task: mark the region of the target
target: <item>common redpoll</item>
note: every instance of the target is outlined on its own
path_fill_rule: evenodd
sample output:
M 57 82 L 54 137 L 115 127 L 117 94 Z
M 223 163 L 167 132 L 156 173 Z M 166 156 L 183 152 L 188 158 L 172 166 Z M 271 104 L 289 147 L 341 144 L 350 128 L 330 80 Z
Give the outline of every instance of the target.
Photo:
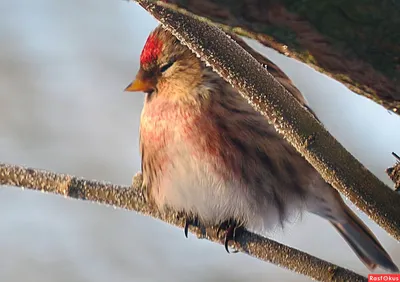
M 127 87 L 126 91 L 141 91 L 147 93 L 141 117 L 140 136 L 140 146 L 142 161 L 143 183 L 151 200 L 160 210 L 169 207 L 198 219 L 201 224 L 214 226 L 226 222 L 236 223 L 254 232 L 261 233 L 284 223 L 292 215 L 305 210 L 323 217 L 331 222 L 366 266 L 370 269 L 380 266 L 391 271 L 398 271 L 397 267 L 369 229 L 345 204 L 338 192 L 325 182 L 314 168 L 286 141 L 281 137 L 262 115 L 255 111 L 240 94 L 208 67 L 170 33 L 159 26 L 149 36 L 140 57 L 140 69 L 134 82 Z M 301 103 L 302 97 L 296 97 Z

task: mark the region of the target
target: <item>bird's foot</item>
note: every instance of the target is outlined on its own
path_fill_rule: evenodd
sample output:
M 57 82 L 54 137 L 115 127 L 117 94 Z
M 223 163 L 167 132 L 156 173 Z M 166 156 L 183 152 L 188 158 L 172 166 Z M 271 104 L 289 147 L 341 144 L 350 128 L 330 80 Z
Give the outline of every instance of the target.
M 236 241 L 236 237 L 244 230 L 243 226 L 239 224 L 234 220 L 227 220 L 219 225 L 217 232 L 217 237 L 221 231 L 222 230 L 226 230 L 225 233 L 224 245 L 227 252 L 230 253 L 229 249 L 229 245 L 228 247 L 230 241 Z M 236 249 L 233 253 L 237 253 Z
M 185 224 L 184 229 L 184 233 L 186 238 L 188 238 L 188 231 L 190 226 L 198 227 L 201 228 L 201 225 L 199 220 L 197 216 L 186 216 Z

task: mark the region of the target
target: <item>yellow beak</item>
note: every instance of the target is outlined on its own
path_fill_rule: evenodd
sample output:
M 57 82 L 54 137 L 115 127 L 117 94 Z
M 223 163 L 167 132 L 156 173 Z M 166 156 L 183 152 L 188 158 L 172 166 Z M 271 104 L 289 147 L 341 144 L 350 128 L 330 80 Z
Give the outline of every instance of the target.
M 136 78 L 133 82 L 126 87 L 124 91 L 135 92 L 140 92 L 138 91 L 147 92 L 149 91 L 154 88 L 150 81 L 146 80 L 141 80 L 143 79 Z

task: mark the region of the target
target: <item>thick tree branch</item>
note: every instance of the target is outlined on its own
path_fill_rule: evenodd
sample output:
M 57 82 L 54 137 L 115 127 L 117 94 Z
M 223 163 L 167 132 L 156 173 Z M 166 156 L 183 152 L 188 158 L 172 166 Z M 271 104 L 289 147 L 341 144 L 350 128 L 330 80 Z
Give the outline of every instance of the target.
M 400 115 L 400 36 L 398 36 L 398 27 L 400 23 L 400 6 L 396 1 L 386 0 L 381 1 L 367 0 L 338 1 L 328 0 L 323 1 L 317 0 L 302 1 L 294 0 L 229 0 L 169 0 L 165 2 L 174 4 L 198 15 L 203 16 L 216 23 L 223 24 L 237 34 L 258 40 L 262 44 L 274 49 L 283 54 L 301 61 L 341 82 L 354 92 L 365 96 Z
M 167 222 L 183 229 L 184 221 L 176 212 L 171 211 L 161 214 L 147 203 L 141 186 L 142 182 L 141 174 L 137 174 L 134 178 L 132 186 L 121 186 L 79 178 L 69 175 L 55 173 L 17 166 L 13 166 L 0 163 L 0 185 L 9 185 L 62 195 L 71 198 L 95 202 L 138 212 Z M 233 245 L 237 250 L 264 261 L 273 263 L 277 265 L 321 281 L 367 281 L 366 278 L 346 269 L 342 268 L 298 250 L 281 244 L 277 242 L 246 231 L 237 236 L 236 241 Z M 197 228 L 190 229 L 200 238 L 204 238 L 223 245 L 223 236 L 218 237 L 216 228 L 207 228 L 205 232 Z
M 218 28 L 207 23 L 196 17 L 184 12 L 182 13 L 170 8 L 170 5 L 160 2 L 155 3 L 143 0 L 136 1 L 148 11 L 179 39 L 208 64 L 222 77 L 239 90 L 243 97 L 247 99 L 252 106 L 266 117 L 271 124 L 313 165 L 327 182 L 331 184 L 396 239 L 400 241 L 400 195 L 394 192 L 370 172 L 359 162 L 307 111 L 269 73 L 266 69 L 236 43 L 229 38 Z

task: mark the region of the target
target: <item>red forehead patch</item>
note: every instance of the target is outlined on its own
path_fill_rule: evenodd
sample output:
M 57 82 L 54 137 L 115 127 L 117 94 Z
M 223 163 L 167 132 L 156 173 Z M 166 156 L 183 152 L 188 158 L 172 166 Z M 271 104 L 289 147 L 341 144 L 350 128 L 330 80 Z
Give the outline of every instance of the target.
M 151 34 L 148 38 L 142 51 L 140 58 L 140 63 L 143 64 L 147 64 L 153 61 L 157 60 L 158 57 L 162 50 L 162 43 L 159 39 L 155 34 Z

